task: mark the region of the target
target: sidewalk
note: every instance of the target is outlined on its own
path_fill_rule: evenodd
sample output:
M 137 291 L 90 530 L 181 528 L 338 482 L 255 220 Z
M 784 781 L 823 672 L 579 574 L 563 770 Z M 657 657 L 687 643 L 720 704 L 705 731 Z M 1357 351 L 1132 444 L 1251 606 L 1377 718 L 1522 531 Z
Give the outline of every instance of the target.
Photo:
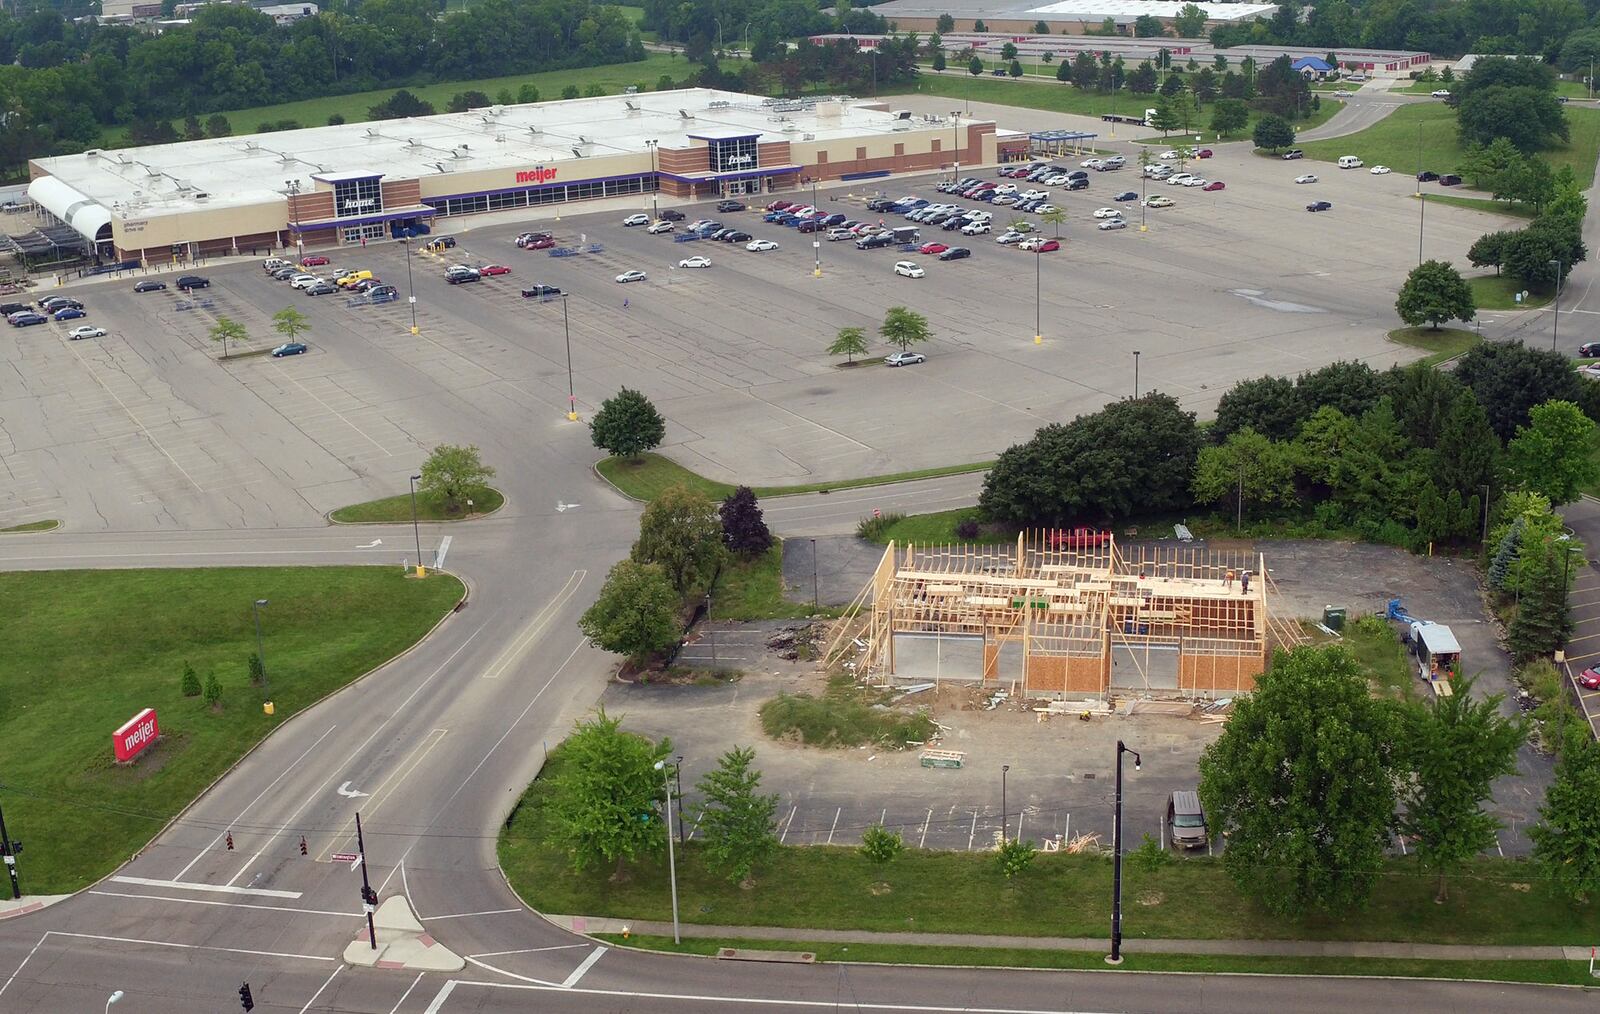
M 1589 960 L 1590 947 L 1465 945 L 1355 941 L 1143 939 L 1124 937 L 1123 948 L 1127 953 L 1195 954 L 1261 956 L 1382 958 L 1442 960 Z M 896 945 L 1102 952 L 1110 948 L 1107 938 L 1063 938 L 1020 936 L 987 936 L 951 933 L 901 933 L 773 927 L 745 927 L 686 924 L 679 926 L 682 938 L 730 940 L 777 940 L 810 943 L 871 943 Z M 576 934 L 622 934 L 671 936 L 671 923 L 598 917 L 545 915 L 546 920 Z

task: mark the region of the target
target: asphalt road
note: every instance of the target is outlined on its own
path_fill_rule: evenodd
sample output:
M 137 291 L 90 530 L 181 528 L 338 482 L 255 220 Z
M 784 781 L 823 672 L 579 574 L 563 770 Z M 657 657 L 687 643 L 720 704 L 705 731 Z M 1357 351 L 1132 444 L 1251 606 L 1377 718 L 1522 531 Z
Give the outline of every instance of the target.
M 443 439 L 480 444 L 509 500 L 499 516 L 464 526 L 423 526 L 424 555 L 450 534 L 449 566 L 469 582 L 471 603 L 414 650 L 309 712 L 290 720 L 107 881 L 48 909 L 0 923 L 0 1010 L 24 1012 L 98 1011 L 112 990 L 124 991 L 118 1013 L 233 1010 L 239 982 L 250 981 L 258 1010 L 438 1013 L 471 1010 L 702 1011 L 852 1006 L 881 1010 L 1356 1010 L 1587 1010 L 1593 1000 L 1571 991 L 1470 983 L 1220 976 L 1104 975 L 1006 970 L 756 966 L 598 949 L 526 912 L 498 875 L 495 833 L 544 753 L 598 697 L 612 661 L 584 644 L 574 623 L 632 537 L 637 508 L 594 479 L 586 429 L 567 422 L 563 334 L 547 307 L 529 307 L 504 288 L 453 292 L 432 271 L 416 273 L 422 336 L 410 337 L 405 303 L 378 313 L 326 302 L 313 308 L 312 355 L 215 363 L 204 332 L 218 313 L 245 320 L 258 335 L 289 297 L 251 265 L 218 270 L 213 308 L 177 311 L 171 300 L 93 289 L 94 320 L 114 323 L 114 342 L 68 343 L 46 328 L 7 337 L 0 403 L 11 452 L 4 507 L 65 517 L 66 532 L 0 539 L 0 565 L 11 568 L 390 563 L 417 555 L 408 527 L 325 528 L 322 513 L 343 503 L 400 491 L 427 447 Z M 690 437 L 683 420 L 713 419 L 758 376 L 775 375 L 801 392 L 832 367 L 784 367 L 752 345 L 727 366 L 655 336 L 761 334 L 755 323 L 804 314 L 808 298 L 783 292 L 774 305 L 711 310 L 699 281 L 669 295 L 637 286 L 644 313 L 625 320 L 604 262 L 577 271 L 569 284 L 595 311 L 574 329 L 584 409 L 624 381 L 680 385 L 669 396 L 679 446 L 730 469 L 746 466 L 749 448 Z M 1228 294 L 1243 269 L 1195 260 L 1200 245 L 1225 250 L 1242 238 L 1224 214 L 1172 230 L 1174 246 L 1107 256 L 1106 261 L 1158 261 L 1147 293 L 1170 292 L 1208 274 L 1219 278 L 1192 314 L 1165 317 L 1170 361 L 1152 369 L 1171 384 L 1197 373 L 1192 334 L 1251 329 L 1251 345 L 1221 344 L 1233 366 L 1209 367 L 1216 382 L 1285 365 L 1257 357 L 1272 331 L 1293 342 L 1303 317 Z M 884 421 L 893 411 L 963 400 L 1026 434 L 1037 423 L 991 397 L 1003 378 L 1014 392 L 1032 332 L 1004 339 L 1015 358 L 973 386 L 979 353 L 948 354 L 950 373 L 902 371 L 908 391 L 887 403 L 847 391 L 825 409 L 857 402 L 850 426 L 888 436 L 834 466 L 844 475 L 875 459 L 911 468 L 919 447 L 942 462 L 979 428 L 969 422 L 939 440 Z M 404 893 L 435 939 L 471 961 L 459 977 L 344 968 L 337 955 L 359 931 L 358 874 L 330 857 L 349 848 L 356 809 L 362 812 L 372 881 L 384 898 Z M 773 505 L 782 532 L 835 531 L 872 506 L 910 505 L 904 490 L 819 495 Z M 1054 414 L 1120 390 L 1119 370 L 1060 350 L 1054 367 L 1036 372 Z M 789 419 L 765 439 L 817 436 L 780 475 L 827 473 L 821 464 L 848 445 L 777 403 L 763 419 Z M 1334 282 L 1283 281 L 1281 295 L 1371 313 L 1357 290 L 1376 290 L 1378 271 L 1363 266 Z M 1029 308 L 1007 305 L 979 320 L 968 297 L 969 346 L 1032 323 Z M 1131 311 L 1109 305 L 1082 334 L 1080 351 L 1100 348 Z M 1349 353 L 1328 335 L 1302 340 L 1289 360 L 1310 364 Z M 918 505 L 959 500 L 977 477 L 926 481 Z M 1062 320 L 1097 307 L 1065 270 L 1059 280 Z M 1028 258 L 985 251 L 1000 268 L 972 276 L 999 286 Z M 894 281 L 884 278 L 849 298 L 876 314 Z M 1281 262 L 1301 246 L 1277 236 L 1258 252 L 1263 263 Z M 1374 225 L 1333 227 L 1370 236 L 1389 197 L 1370 197 Z M 404 267 L 391 249 L 368 255 L 391 276 Z M 739 293 L 774 286 L 753 267 Z M 495 260 L 517 253 L 497 241 Z

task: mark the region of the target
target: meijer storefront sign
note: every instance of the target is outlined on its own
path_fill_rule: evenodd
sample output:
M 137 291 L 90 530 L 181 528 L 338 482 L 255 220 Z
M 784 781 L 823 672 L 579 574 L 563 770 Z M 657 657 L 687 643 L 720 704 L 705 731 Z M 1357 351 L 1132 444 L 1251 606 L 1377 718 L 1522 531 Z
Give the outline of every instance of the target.
M 113 738 L 114 753 L 117 762 L 127 762 L 132 760 L 155 741 L 159 736 L 157 715 L 154 709 L 146 708 L 137 714 L 115 732 Z

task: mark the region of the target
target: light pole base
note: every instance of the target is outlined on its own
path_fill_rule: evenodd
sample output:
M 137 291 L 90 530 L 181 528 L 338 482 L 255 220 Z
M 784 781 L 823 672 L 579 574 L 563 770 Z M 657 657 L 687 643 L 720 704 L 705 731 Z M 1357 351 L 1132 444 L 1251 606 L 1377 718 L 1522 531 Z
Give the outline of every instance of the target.
M 1139 227 L 1139 232 L 1143 233 L 1148 231 L 1148 226 L 1142 223 Z
M 409 328 L 410 333 L 414 336 L 418 335 L 420 332 L 420 328 L 416 326 L 413 326 Z
M 567 415 L 568 421 L 579 421 L 579 414 L 575 411 L 570 411 Z
M 1034 344 L 1038 345 L 1042 345 L 1042 335 L 1034 335 Z
M 820 268 L 815 268 L 813 274 L 814 277 L 818 278 L 822 277 L 822 272 Z
M 415 569 L 415 576 L 419 578 L 425 577 L 427 572 L 425 566 L 419 564 Z
M 1105 961 L 1108 965 L 1117 966 L 1123 964 L 1123 958 L 1120 956 L 1107 955 Z

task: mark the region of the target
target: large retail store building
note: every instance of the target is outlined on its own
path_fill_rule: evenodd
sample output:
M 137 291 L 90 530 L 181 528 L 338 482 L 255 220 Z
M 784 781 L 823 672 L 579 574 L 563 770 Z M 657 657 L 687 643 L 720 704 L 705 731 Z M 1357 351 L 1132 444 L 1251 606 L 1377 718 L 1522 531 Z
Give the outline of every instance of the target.
M 444 217 L 654 191 L 683 197 L 783 192 L 807 179 L 850 180 L 966 164 L 989 164 L 1025 153 L 1029 137 L 961 116 L 917 116 L 891 110 L 887 102 L 847 99 L 781 100 L 701 88 L 477 109 L 467 112 L 111 150 L 32 160 L 28 194 L 33 203 L 92 242 L 100 259 L 152 261 L 381 239 Z

